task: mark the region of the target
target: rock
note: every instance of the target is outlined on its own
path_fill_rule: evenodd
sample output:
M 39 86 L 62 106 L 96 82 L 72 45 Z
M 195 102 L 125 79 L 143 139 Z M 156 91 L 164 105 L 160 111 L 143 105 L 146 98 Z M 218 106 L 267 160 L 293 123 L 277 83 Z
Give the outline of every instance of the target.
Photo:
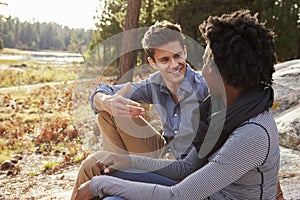
M 15 159 L 11 159 L 11 161 L 13 164 L 17 164 L 18 162 L 19 161 Z
M 42 154 L 44 152 L 39 148 L 37 148 L 35 152 L 37 154 Z
M 289 61 L 275 65 L 276 71 L 273 76 L 274 82 L 273 89 L 274 87 L 274 95 L 275 101 L 274 105 L 272 112 L 275 118 L 277 124 L 279 136 L 280 144 L 282 146 L 294 149 L 300 151 L 300 59 L 296 60 Z
M 11 170 L 14 166 L 14 164 L 9 160 L 5 160 L 7 161 L 2 162 L 0 166 L 0 170 L 4 171 L 7 170 Z
M 61 153 L 61 151 L 59 150 L 55 150 L 54 153 L 54 155 L 58 157 Z
M 275 121 L 276 121 L 279 135 L 280 144 L 283 146 L 291 148 L 300 151 L 300 103 L 299 105 L 292 108 L 276 118 Z
M 13 175 L 13 171 L 12 170 L 8 170 L 6 174 L 8 176 L 9 176 Z
M 17 154 L 13 156 L 13 159 L 20 160 L 24 159 L 23 158 L 23 156 L 19 154 Z
M 21 64 L 14 64 L 10 65 L 10 67 L 17 68 L 26 68 L 27 66 L 27 65 L 23 63 Z

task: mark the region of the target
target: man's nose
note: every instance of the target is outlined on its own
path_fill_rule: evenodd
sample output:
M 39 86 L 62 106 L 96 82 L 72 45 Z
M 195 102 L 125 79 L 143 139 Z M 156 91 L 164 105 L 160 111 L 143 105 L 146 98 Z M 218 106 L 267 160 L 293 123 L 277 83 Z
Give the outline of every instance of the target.
M 177 67 L 178 65 L 178 61 L 177 63 L 176 59 L 172 58 L 170 61 L 170 67 Z

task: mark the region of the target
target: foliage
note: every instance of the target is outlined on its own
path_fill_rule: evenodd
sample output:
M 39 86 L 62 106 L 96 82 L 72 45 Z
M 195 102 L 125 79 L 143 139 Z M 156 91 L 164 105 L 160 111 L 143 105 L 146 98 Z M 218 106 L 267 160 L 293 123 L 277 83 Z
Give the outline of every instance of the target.
M 199 24 L 210 16 L 213 15 L 220 15 L 226 12 L 232 12 L 238 9 L 250 9 L 253 14 L 257 12 L 261 21 L 266 22 L 266 26 L 273 30 L 277 36 L 275 40 L 276 50 L 278 56 L 281 61 L 300 57 L 300 48 L 299 44 L 300 38 L 300 5 L 299 1 L 281 0 L 257 0 L 235 1 L 229 0 L 215 1 L 207 0 L 199 2 L 199 0 L 190 0 L 188 1 L 181 1 L 180 5 L 178 5 L 174 11 L 176 17 L 174 20 L 181 24 L 185 33 L 203 45 L 203 40 L 198 29 Z
M 66 26 L 62 27 L 62 26 L 55 23 L 41 23 L 37 21 L 30 22 L 26 21 L 21 23 L 18 18 L 13 18 L 9 17 L 0 19 L 0 38 L 3 42 L 3 46 L 7 48 L 16 48 L 26 50 L 68 50 L 71 40 L 71 35 L 73 35 L 80 39 L 81 50 L 82 49 L 86 50 L 91 40 L 91 36 L 92 30 L 76 29 L 71 29 Z M 75 52 L 80 53 L 77 48 Z
M 250 9 L 252 13 L 259 12 L 259 17 L 262 22 L 266 22 L 266 26 L 274 30 L 277 36 L 275 40 L 276 50 L 279 60 L 282 61 L 300 57 L 300 4 L 298 0 L 225 0 L 169 0 L 142 0 L 141 12 L 139 22 L 140 27 L 144 27 L 149 26 L 158 20 L 168 20 L 181 25 L 184 33 L 201 44 L 205 45 L 198 29 L 199 24 L 212 15 L 220 15 L 224 13 L 232 12 L 238 9 Z M 117 0 L 118 1 L 106 0 L 99 0 L 103 8 L 103 13 L 96 18 L 99 20 L 91 46 L 92 49 L 109 37 L 120 32 L 124 29 L 125 13 L 127 1 Z M 143 54 L 139 59 L 143 59 Z M 118 47 L 119 45 L 114 45 Z
M 93 34 L 92 41 L 92 43 L 90 47 L 90 50 L 94 49 L 97 45 L 105 40 L 110 37 L 121 32 L 123 30 L 123 26 L 124 26 L 122 21 L 124 21 L 126 8 L 126 4 L 125 4 L 121 2 L 125 2 L 121 0 L 106 0 L 102 6 L 100 2 L 101 7 L 100 10 L 101 10 L 101 14 L 96 17 L 98 21 L 95 25 L 96 25 L 96 29 Z
M 6 3 L 0 2 L 0 6 L 7 6 L 9 4 Z M 0 21 L 4 16 L 0 14 Z M 0 49 L 1 49 L 1 48 L 0 47 Z
M 51 86 L 47 85 L 41 87 L 19 90 L 1 91 L 0 100 L 0 150 L 1 148 L 0 158 L 3 159 L 9 157 L 9 155 L 17 153 L 37 153 L 52 152 L 56 149 L 54 147 L 64 143 L 64 151 L 71 152 L 73 154 L 67 153 L 65 155 L 65 159 L 68 159 L 68 162 L 72 162 L 73 157 L 76 156 L 76 163 L 79 159 L 78 155 L 82 155 L 80 136 L 74 124 L 72 112 L 72 98 L 73 84 L 69 83 L 65 83 Z M 38 151 L 34 150 L 36 147 Z

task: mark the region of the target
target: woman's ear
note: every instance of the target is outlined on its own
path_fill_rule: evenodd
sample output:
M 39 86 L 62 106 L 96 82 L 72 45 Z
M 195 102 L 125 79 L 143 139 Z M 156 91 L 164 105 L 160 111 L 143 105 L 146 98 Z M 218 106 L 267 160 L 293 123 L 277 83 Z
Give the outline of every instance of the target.
M 150 65 L 155 69 L 157 69 L 156 66 L 155 62 L 151 57 L 147 57 L 147 59 Z

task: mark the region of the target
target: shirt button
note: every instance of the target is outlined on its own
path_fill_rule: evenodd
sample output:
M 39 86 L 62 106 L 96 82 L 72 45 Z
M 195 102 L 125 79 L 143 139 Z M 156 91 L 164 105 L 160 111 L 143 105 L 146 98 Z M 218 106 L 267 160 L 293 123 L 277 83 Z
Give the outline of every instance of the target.
M 179 115 L 176 113 L 173 115 L 176 117 Z

